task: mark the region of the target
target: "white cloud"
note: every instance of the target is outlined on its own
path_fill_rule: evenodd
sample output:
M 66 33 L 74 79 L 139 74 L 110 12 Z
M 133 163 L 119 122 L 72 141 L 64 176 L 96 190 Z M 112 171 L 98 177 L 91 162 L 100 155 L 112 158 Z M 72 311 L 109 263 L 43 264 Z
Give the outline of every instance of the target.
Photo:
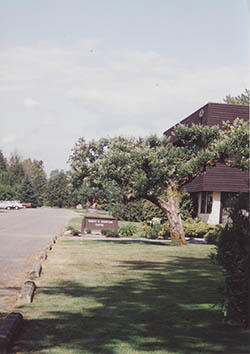
M 16 136 L 14 135 L 9 135 L 7 136 L 2 138 L 2 143 L 5 144 L 13 143 L 16 139 Z
M 25 98 L 23 104 L 24 102 L 24 106 L 28 108 L 33 108 L 31 107 L 39 106 L 40 104 L 39 102 L 29 97 L 27 98 Z
M 2 100 L 1 107 L 4 123 L 1 128 L 0 137 L 2 141 L 18 131 L 18 143 L 28 157 L 33 153 L 37 154 L 34 158 L 46 157 L 50 166 L 59 161 L 67 160 L 69 151 L 80 136 L 84 136 L 89 139 L 107 135 L 111 136 L 117 134 L 146 135 L 151 132 L 161 134 L 173 124 L 208 102 L 215 101 L 221 102 L 227 93 L 234 95 L 240 94 L 247 85 L 246 67 L 228 65 L 213 67 L 206 63 L 195 64 L 191 67 L 183 64 L 180 57 L 178 61 L 152 51 L 133 51 L 127 50 L 105 51 L 97 40 L 74 42 L 71 47 L 57 48 L 47 43 L 38 43 L 34 46 L 2 49 L 0 53 L 0 73 L 1 79 L 0 88 Z

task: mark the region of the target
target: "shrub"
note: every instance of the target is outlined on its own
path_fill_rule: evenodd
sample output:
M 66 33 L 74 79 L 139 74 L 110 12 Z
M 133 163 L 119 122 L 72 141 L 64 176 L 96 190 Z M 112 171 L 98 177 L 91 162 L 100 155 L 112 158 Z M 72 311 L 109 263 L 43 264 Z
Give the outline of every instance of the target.
M 70 233 L 74 236 L 76 236 L 80 234 L 80 231 L 74 227 L 73 226 L 69 226 L 68 225 L 67 230 L 72 232 Z
M 92 232 L 92 230 L 90 229 L 86 229 L 86 233 L 89 234 L 93 233 Z
M 204 238 L 206 234 L 210 231 L 215 231 L 217 227 L 215 226 L 217 225 L 210 225 L 205 223 L 198 218 L 192 219 L 193 218 L 189 218 L 185 220 L 184 219 L 183 224 L 185 235 L 186 237 Z
M 119 233 L 117 232 L 112 231 L 114 230 L 101 230 L 101 234 L 107 237 L 119 237 Z
M 211 244 L 217 245 L 219 241 L 221 234 L 222 231 L 224 227 L 223 225 L 217 225 L 212 229 L 211 229 L 206 233 L 204 237 L 206 241 L 206 243 Z
M 125 224 L 126 223 L 122 224 L 119 228 L 119 234 L 123 236 L 132 236 L 137 232 L 137 228 L 136 225 L 135 225 L 131 223 L 127 223 Z
M 141 231 L 143 235 L 144 236 L 151 239 L 157 239 L 160 235 L 162 229 L 162 225 L 161 224 L 157 222 L 149 224 L 149 223 L 144 222 L 141 226 Z
M 249 299 L 250 288 L 249 283 L 250 272 L 249 269 L 250 256 L 249 245 L 249 218 L 241 209 L 241 197 L 234 200 L 230 209 L 229 210 L 230 221 L 222 231 L 217 246 L 216 254 L 211 255 L 212 260 L 223 267 L 224 283 L 220 289 L 221 297 L 222 295 L 221 304 L 222 310 L 227 320 L 238 323 L 244 328 L 249 327 L 250 310 Z
M 159 231 L 159 236 L 161 236 L 165 238 L 165 239 L 170 237 L 170 227 L 168 222 L 167 222 L 163 224 L 160 233 Z

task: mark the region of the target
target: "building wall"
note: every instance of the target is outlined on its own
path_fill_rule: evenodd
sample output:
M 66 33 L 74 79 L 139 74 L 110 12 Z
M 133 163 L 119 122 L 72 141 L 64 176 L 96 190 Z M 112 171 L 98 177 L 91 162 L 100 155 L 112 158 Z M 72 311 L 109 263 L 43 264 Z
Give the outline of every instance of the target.
M 200 212 L 201 208 L 201 193 L 199 193 L 199 210 L 198 215 L 202 221 L 206 223 L 215 225 L 220 223 L 221 207 L 221 193 L 219 192 L 213 192 L 213 197 L 212 208 L 211 213 L 207 214 L 208 213 L 202 213 Z

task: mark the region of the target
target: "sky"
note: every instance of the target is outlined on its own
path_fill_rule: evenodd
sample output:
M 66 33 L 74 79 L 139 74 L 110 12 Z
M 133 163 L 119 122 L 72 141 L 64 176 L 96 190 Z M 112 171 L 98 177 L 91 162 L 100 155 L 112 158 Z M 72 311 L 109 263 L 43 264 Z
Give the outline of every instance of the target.
M 87 140 L 117 136 L 147 136 L 155 133 L 160 136 L 169 128 L 209 102 L 222 102 L 226 94 L 239 95 L 249 86 L 248 41 L 249 0 L 74 0 L 0 0 L 0 149 L 6 157 L 16 151 L 24 158 L 43 160 L 45 169 L 48 174 L 55 169 L 69 170 L 68 158 L 79 138 L 83 137 Z

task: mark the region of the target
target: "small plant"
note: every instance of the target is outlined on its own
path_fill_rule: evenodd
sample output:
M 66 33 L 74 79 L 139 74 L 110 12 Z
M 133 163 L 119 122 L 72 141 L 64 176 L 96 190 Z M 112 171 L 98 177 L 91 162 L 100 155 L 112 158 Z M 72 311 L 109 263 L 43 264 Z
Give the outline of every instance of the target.
M 87 234 L 91 234 L 92 232 L 92 230 L 88 228 L 87 227 L 86 232 Z
M 170 227 L 168 222 L 167 222 L 163 224 L 161 228 L 161 231 L 159 232 L 159 236 L 161 236 L 166 239 L 170 237 Z
M 189 218 L 184 221 L 183 220 L 183 224 L 185 235 L 186 237 L 204 238 L 207 233 L 211 231 L 214 232 L 216 231 L 217 227 L 218 226 L 212 225 L 210 225 L 205 223 L 198 218 L 193 218 L 195 219 Z
M 68 225 L 67 230 L 70 231 L 73 236 L 76 236 L 80 234 L 80 231 L 74 227 L 73 226 L 69 226 Z
M 206 241 L 206 243 L 211 244 L 217 245 L 219 241 L 221 233 L 224 228 L 224 226 L 222 225 L 217 225 L 213 228 L 215 229 L 210 229 L 205 235 L 204 237 Z
M 101 234 L 107 237 L 119 237 L 119 233 L 112 230 L 101 230 Z
M 152 239 L 157 239 L 160 235 L 161 237 L 162 225 L 158 222 L 152 223 L 148 223 L 144 222 L 141 227 L 141 229 L 145 237 Z
M 119 234 L 123 236 L 132 236 L 137 232 L 137 228 L 134 224 L 130 223 L 125 223 L 127 224 L 122 224 L 119 228 Z

